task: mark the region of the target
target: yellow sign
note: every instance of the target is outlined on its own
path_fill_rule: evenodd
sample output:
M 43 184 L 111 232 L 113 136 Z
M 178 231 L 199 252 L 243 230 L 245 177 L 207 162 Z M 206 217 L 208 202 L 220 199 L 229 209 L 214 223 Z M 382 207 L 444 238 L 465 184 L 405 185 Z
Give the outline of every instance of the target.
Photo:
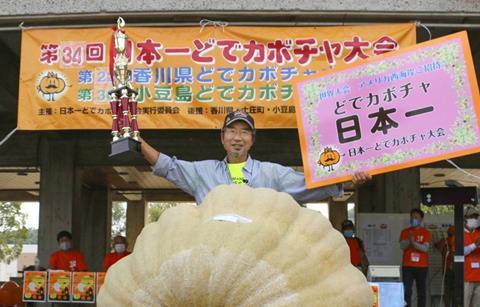
M 45 302 L 46 300 L 47 273 L 47 272 L 43 271 L 24 271 L 23 294 L 23 302 Z
M 82 303 L 91 303 L 95 302 L 95 272 L 73 272 L 72 283 L 72 301 Z
M 48 274 L 48 302 L 69 302 L 71 295 L 71 272 L 55 271 L 50 271 Z
M 140 129 L 211 129 L 220 127 L 226 113 L 236 109 L 242 109 L 254 115 L 257 128 L 296 128 L 293 80 L 355 63 L 368 58 L 414 44 L 416 38 L 415 23 L 363 26 L 323 27 L 220 27 L 145 28 L 125 27 L 126 33 L 131 41 L 130 59 L 131 81 L 138 93 L 138 120 Z M 96 29 L 28 29 L 23 31 L 19 96 L 18 128 L 22 130 L 93 129 L 111 129 L 112 121 L 108 91 L 112 89 L 109 67 L 110 41 L 113 31 L 108 27 Z

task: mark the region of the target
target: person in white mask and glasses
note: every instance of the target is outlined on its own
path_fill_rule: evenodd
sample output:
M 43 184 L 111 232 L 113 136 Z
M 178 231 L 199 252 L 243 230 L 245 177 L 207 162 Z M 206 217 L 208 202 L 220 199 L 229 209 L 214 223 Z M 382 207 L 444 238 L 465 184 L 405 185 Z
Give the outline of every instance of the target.
M 119 235 L 115 236 L 112 243 L 112 247 L 113 251 L 106 255 L 103 261 L 103 267 L 104 271 L 107 271 L 109 267 L 124 257 L 130 254 L 130 253 L 131 252 L 127 251 L 128 246 L 127 239 L 123 236 Z
M 474 206 L 466 206 L 464 212 L 464 282 L 464 306 L 469 307 L 480 306 L 480 230 L 478 230 L 479 224 L 479 212 Z

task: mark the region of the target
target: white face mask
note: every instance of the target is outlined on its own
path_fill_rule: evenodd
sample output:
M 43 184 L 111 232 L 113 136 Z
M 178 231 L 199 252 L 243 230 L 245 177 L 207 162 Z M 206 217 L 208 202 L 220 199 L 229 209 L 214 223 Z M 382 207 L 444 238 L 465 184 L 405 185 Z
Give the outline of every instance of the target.
M 71 243 L 69 242 L 62 242 L 59 244 L 59 248 L 64 251 L 65 251 L 71 248 Z
M 466 227 L 472 230 L 473 230 L 477 228 L 478 228 L 479 224 L 479 223 L 478 219 L 470 218 L 466 220 L 467 222 Z
M 117 253 L 121 253 L 125 252 L 126 248 L 126 245 L 124 244 L 116 244 L 115 243 L 114 248 Z

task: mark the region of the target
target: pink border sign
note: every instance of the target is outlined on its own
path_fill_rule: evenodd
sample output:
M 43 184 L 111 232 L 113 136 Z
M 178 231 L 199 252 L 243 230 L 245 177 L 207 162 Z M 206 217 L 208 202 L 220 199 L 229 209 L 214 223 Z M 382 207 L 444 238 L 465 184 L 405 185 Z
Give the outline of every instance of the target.
M 479 126 L 479 99 L 478 88 L 466 33 L 462 32 L 414 46 L 361 63 L 352 67 L 323 75 L 297 84 L 297 118 L 302 149 L 302 155 L 308 187 L 315 187 L 348 180 L 355 171 L 365 171 L 376 174 L 450 158 L 480 151 Z

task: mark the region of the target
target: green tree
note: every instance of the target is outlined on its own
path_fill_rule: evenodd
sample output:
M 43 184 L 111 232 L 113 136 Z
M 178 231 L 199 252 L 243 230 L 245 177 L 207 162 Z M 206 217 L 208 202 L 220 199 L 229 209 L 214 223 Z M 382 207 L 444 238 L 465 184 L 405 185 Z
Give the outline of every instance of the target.
M 8 263 L 17 258 L 21 254 L 23 245 L 26 241 L 28 237 L 28 230 L 25 226 L 26 222 L 26 214 L 21 212 L 21 203 L 17 202 L 0 202 L 0 261 Z
M 422 204 L 420 209 L 426 213 L 433 215 L 453 215 L 454 213 L 454 206 L 452 205 L 443 205 L 427 206 Z
M 112 237 L 113 237 L 117 235 L 121 235 L 125 236 L 126 234 L 126 203 L 124 202 L 113 202 L 112 205 L 112 234 L 111 232 Z
M 26 244 L 38 244 L 38 229 L 34 228 L 28 228 L 28 237 L 25 243 Z
M 153 202 L 148 204 L 148 223 L 155 222 L 156 222 L 164 211 L 169 208 L 174 207 L 178 204 L 174 202 Z

